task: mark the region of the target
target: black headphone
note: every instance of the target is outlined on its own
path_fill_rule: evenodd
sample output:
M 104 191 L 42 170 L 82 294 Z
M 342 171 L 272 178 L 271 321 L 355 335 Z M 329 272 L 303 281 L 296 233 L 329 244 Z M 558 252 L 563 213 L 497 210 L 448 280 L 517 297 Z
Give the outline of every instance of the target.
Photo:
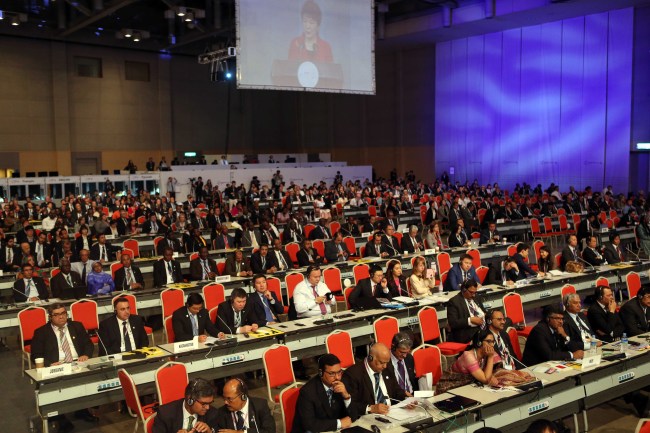
M 395 351 L 402 343 L 407 342 L 411 342 L 412 345 L 412 339 L 408 337 L 406 337 L 400 336 L 401 332 L 397 332 L 394 336 L 391 342 L 391 346 L 390 349 L 391 351 Z
M 481 347 L 483 342 L 480 338 L 481 334 L 481 332 L 479 331 L 474 334 L 472 341 L 472 347 L 476 349 L 480 348 Z
M 188 398 L 186 399 L 186 403 L 190 406 L 191 406 L 195 403 L 195 399 L 193 398 L 192 397 L 195 391 L 195 389 L 199 380 L 200 379 L 196 379 L 191 382 L 191 386 L 190 390 L 188 394 Z
M 243 380 L 237 377 L 233 378 L 238 381 L 241 387 L 241 393 L 240 397 L 242 401 L 246 401 L 248 397 L 247 396 L 248 390 L 246 385 L 243 381 Z
M 496 309 L 492 309 L 488 311 L 485 317 L 486 325 L 488 326 L 492 324 L 493 320 L 492 318 L 494 313 L 501 310 Z
M 372 350 L 376 343 L 374 343 L 370 345 L 368 353 L 367 360 L 368 362 L 372 362 L 374 360 L 374 356 L 371 353 Z
M 609 287 L 604 285 L 600 285 L 596 286 L 594 295 L 595 295 L 597 299 L 602 299 L 604 295 L 603 291 L 606 289 L 609 289 Z

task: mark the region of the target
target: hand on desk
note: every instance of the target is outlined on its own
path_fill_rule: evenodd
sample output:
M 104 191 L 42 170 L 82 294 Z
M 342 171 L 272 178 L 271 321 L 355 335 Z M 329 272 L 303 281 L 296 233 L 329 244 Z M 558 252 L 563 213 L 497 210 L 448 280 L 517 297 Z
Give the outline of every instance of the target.
M 84 355 L 78 357 L 77 361 L 82 362 L 84 362 L 88 360 L 89 358 L 88 356 Z
M 583 359 L 584 355 L 584 351 L 582 350 L 578 350 L 572 353 L 575 360 L 576 359 Z
M 389 406 L 384 404 L 378 403 L 380 404 L 371 405 L 370 407 L 370 411 L 371 413 L 380 414 L 387 414 L 389 411 Z
M 350 417 L 349 416 L 340 419 L 341 428 L 347 428 L 351 426 L 352 422 Z

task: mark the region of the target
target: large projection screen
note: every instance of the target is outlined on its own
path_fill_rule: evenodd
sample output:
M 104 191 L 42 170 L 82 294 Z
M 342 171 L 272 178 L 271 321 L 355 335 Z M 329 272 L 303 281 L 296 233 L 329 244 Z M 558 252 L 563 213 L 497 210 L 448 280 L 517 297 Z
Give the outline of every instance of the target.
M 373 0 L 237 0 L 237 86 L 242 89 L 294 90 L 342 93 L 375 94 Z

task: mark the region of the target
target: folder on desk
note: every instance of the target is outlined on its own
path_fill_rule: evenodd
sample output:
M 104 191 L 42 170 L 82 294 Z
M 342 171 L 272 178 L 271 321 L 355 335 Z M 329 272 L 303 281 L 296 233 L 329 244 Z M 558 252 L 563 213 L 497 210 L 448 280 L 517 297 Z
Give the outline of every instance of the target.
M 258 328 L 258 330 L 257 331 L 249 332 L 248 335 L 252 338 L 262 338 L 271 336 L 275 336 L 283 334 L 285 332 L 274 329 L 265 327 L 261 327 L 263 328 Z

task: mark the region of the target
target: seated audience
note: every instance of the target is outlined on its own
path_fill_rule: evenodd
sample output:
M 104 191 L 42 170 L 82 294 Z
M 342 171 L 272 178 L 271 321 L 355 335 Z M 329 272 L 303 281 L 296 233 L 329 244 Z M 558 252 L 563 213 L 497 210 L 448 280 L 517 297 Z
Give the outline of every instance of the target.
M 476 332 L 486 327 L 485 316 L 486 308 L 475 298 L 478 290 L 478 284 L 473 280 L 468 280 L 462 283 L 460 292 L 450 299 L 447 305 L 447 319 L 450 330 L 448 337 L 448 341 L 463 343 L 469 343 Z
M 198 257 L 190 262 L 190 278 L 195 281 L 202 280 L 214 280 L 218 273 L 216 261 L 209 257 L 208 247 L 204 246 L 199 249 L 199 257 Z
M 118 297 L 113 302 L 115 316 L 108 317 L 100 322 L 98 333 L 100 338 L 99 351 L 100 356 L 132 351 L 133 350 L 148 346 L 148 338 L 144 326 L 144 320 L 139 316 L 130 314 L 130 305 L 128 299 L 124 297 Z
M 599 285 L 595 289 L 594 297 L 597 301 L 589 307 L 587 315 L 591 329 L 594 331 L 597 338 L 606 342 L 611 342 L 621 337 L 625 329 L 617 311 L 617 305 L 612 290 L 606 286 Z
M 419 256 L 414 259 L 412 275 L 409 277 L 411 288 L 411 296 L 415 299 L 420 299 L 430 295 L 438 289 L 435 281 L 435 276 L 432 269 L 427 268 L 427 263 L 425 257 Z M 428 274 L 430 270 L 430 276 Z
M 402 250 L 399 239 L 394 235 L 395 231 L 395 227 L 391 224 L 385 225 L 384 234 L 382 238 L 382 244 L 383 246 L 382 251 L 386 251 L 389 256 L 396 256 L 402 254 Z
M 74 288 L 86 286 L 81 280 L 80 274 L 71 270 L 71 262 L 66 258 L 64 258 L 59 261 L 59 266 L 60 272 L 50 279 L 50 289 L 54 298 L 66 299 L 75 298 L 75 293 Z
M 391 255 L 392 251 L 387 251 L 386 247 L 382 241 L 382 236 L 381 232 L 377 232 L 373 234 L 372 240 L 366 243 L 365 250 L 365 257 L 378 257 L 385 258 Z
M 317 266 L 309 266 L 305 274 L 306 278 L 296 285 L 293 296 L 294 304 L 296 312 L 298 318 L 310 317 L 331 314 L 331 307 L 336 305 L 336 300 L 328 287 L 321 279 L 321 269 Z
M 391 369 L 398 382 L 399 387 L 405 392 L 406 396 L 413 396 L 413 393 L 419 389 L 419 385 L 415 373 L 415 362 L 411 353 L 413 346 L 413 339 L 409 333 L 405 332 L 398 332 L 393 337 L 390 348 L 391 354 L 391 363 L 387 365 L 387 370 Z
M 542 318 L 532 330 L 527 340 L 523 356 L 523 364 L 530 366 L 553 360 L 561 360 L 582 359 L 584 351 L 580 349 L 570 351 L 568 345 L 570 339 L 564 330 L 563 326 L 564 316 L 561 308 L 557 305 L 549 305 L 544 308 Z
M 586 318 L 581 313 L 581 303 L 579 295 L 574 293 L 565 295 L 563 299 L 563 303 L 565 308 L 563 324 L 564 330 L 569 339 L 567 342 L 567 346 L 570 351 L 581 350 L 590 350 L 591 339 L 595 332 L 590 327 Z M 602 342 L 597 340 L 597 346 L 601 346 Z
M 268 289 L 266 278 L 263 274 L 258 274 L 254 276 L 252 281 L 255 293 L 251 294 L 249 300 L 251 308 L 257 320 L 256 324 L 260 327 L 279 322 L 278 315 L 283 314 L 284 310 L 283 305 L 274 292 Z M 276 239 L 276 242 L 280 240 Z
M 216 325 L 221 332 L 228 334 L 247 334 L 250 332 L 255 332 L 258 328 L 257 322 L 258 320 L 252 308 L 247 307 L 248 296 L 245 290 L 241 288 L 233 289 L 229 299 L 218 305 Z
M 583 260 L 593 266 L 599 266 L 605 264 L 605 259 L 602 254 L 598 250 L 598 237 L 590 235 L 586 239 L 587 244 L 586 248 L 582 252 L 582 256 Z
M 537 272 L 532 269 L 528 264 L 530 248 L 529 244 L 522 243 L 517 244 L 517 252 L 514 256 L 520 276 L 524 278 L 538 276 L 543 276 L 543 274 Z
M 309 238 L 305 238 L 302 244 L 302 248 L 298 251 L 297 256 L 299 266 L 301 267 L 317 265 L 321 264 L 323 259 L 322 258 L 315 249 L 312 248 L 312 242 Z
M 350 253 L 346 245 L 343 241 L 343 236 L 341 231 L 335 233 L 333 239 L 325 244 L 325 257 L 328 263 L 343 262 L 347 261 L 350 255 Z
M 544 245 L 545 246 L 540 247 L 539 251 L 540 257 L 538 261 L 538 268 L 540 273 L 546 274 L 550 271 L 554 269 L 555 264 L 554 262 L 554 258 L 549 247 Z
M 448 272 L 446 281 L 444 285 L 444 291 L 451 291 L 460 290 L 462 283 L 468 280 L 473 280 L 480 286 L 480 280 L 475 270 L 472 265 L 473 263 L 473 257 L 467 254 L 462 254 L 459 259 L 459 262 L 453 266 Z
M 231 255 L 226 259 L 224 274 L 229 275 L 233 277 L 243 277 L 252 276 L 253 274 L 252 270 L 248 261 L 244 259 L 244 255 L 242 251 L 238 249 Z
M 173 249 L 170 247 L 165 247 L 163 251 L 163 258 L 154 262 L 153 269 L 153 273 L 154 287 L 161 287 L 168 284 L 179 283 L 183 281 L 183 278 L 179 262 L 173 259 Z
M 493 221 L 488 221 L 488 229 L 482 230 L 480 234 L 481 234 L 479 244 L 481 245 L 492 244 L 496 243 L 500 241 L 500 235 L 496 227 L 496 223 Z
M 629 337 L 634 336 L 650 331 L 650 288 L 646 287 L 641 287 L 634 298 L 625 303 L 620 309 L 619 314 L 624 326 L 626 335 Z
M 282 242 L 279 238 L 273 239 L 273 249 L 269 251 L 267 256 L 271 263 L 271 267 L 275 267 L 279 271 L 288 271 L 294 268 L 294 264 L 289 255 L 283 248 Z
M 621 245 L 621 240 L 620 236 L 617 232 L 613 232 L 613 233 L 609 235 L 609 241 L 611 242 L 606 245 L 603 253 L 605 261 L 609 264 L 615 264 L 627 261 L 626 258 Z
M 115 284 L 111 276 L 111 275 L 103 272 L 102 262 L 98 261 L 94 263 L 93 262 L 92 271 L 87 278 L 87 293 L 92 296 L 101 295 L 107 295 L 115 290 Z
M 562 250 L 560 264 L 560 270 L 564 271 L 568 262 L 573 261 L 578 261 L 581 256 L 580 252 L 578 248 L 578 240 L 576 235 L 568 235 L 566 239 L 566 247 Z
M 41 300 L 46 301 L 49 297 L 48 289 L 43 278 L 34 275 L 34 267 L 31 263 L 26 263 L 21 266 L 22 278 L 15 281 L 13 285 L 13 298 L 15 303 L 26 302 L 31 302 Z
M 190 293 L 187 298 L 185 305 L 175 311 L 172 315 L 172 324 L 174 332 L 175 342 L 192 340 L 194 337 L 198 337 L 198 342 L 203 343 L 207 340 L 208 334 L 213 337 L 223 338 L 224 334 L 218 330 L 214 323 L 210 322 L 209 312 L 204 306 L 204 301 L 202 297 L 199 293 Z
M 120 259 L 122 266 L 115 273 L 115 287 L 120 290 L 140 290 L 145 288 L 145 282 L 142 273 L 138 267 L 133 264 L 130 255 L 126 254 L 123 254 Z
M 197 378 L 190 381 L 190 383 L 186 386 L 183 398 L 159 406 L 153 424 L 153 433 L 176 433 L 183 432 L 210 433 L 218 430 L 217 416 L 218 410 L 212 406 L 216 393 L 215 389 L 208 380 Z
M 241 378 L 234 378 L 229 380 L 224 384 L 223 391 L 223 395 L 224 405 L 217 410 L 217 426 L 214 430 L 223 433 L 245 432 L 254 433 L 276 433 L 276 428 L 275 421 L 269 409 L 266 399 L 259 398 L 250 396 L 247 386 Z
M 349 298 L 349 302 L 352 308 L 366 308 L 379 305 L 377 299 L 388 299 L 390 296 L 390 292 L 387 280 L 384 276 L 383 270 L 380 266 L 374 265 L 369 268 L 369 278 L 367 278 L 360 280 L 352 291 Z
M 389 290 L 389 299 L 400 296 L 405 297 L 409 297 L 409 294 L 406 279 L 403 274 L 401 263 L 397 260 L 392 260 L 388 261 L 385 277 L 387 281 L 387 285 Z
M 520 271 L 514 256 L 510 257 L 507 257 L 497 265 L 492 265 L 489 269 L 485 282 L 485 284 L 492 285 L 514 286 L 515 282 L 526 278 Z

